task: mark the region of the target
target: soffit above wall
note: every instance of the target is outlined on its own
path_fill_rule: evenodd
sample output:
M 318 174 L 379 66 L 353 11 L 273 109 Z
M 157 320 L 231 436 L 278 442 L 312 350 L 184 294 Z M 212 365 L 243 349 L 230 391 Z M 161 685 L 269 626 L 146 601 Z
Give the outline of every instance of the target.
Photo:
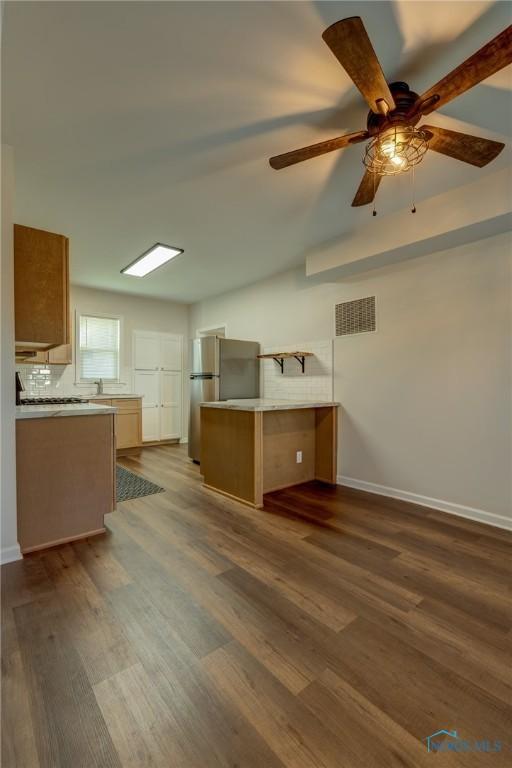
M 512 170 L 507 168 L 483 177 L 460 188 L 439 194 L 423 201 L 414 214 L 408 214 L 401 211 L 390 215 L 382 220 L 372 222 L 362 231 L 351 233 L 315 249 L 306 257 L 306 273 L 308 277 L 331 280 L 434 252 L 447 249 L 512 230 Z

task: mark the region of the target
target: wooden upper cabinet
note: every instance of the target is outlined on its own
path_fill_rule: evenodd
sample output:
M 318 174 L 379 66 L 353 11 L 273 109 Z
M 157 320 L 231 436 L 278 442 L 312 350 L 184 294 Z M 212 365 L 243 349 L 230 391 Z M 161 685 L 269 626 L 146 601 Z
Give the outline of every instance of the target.
M 65 236 L 20 225 L 14 225 L 15 314 L 15 333 L 17 349 L 36 350 L 47 350 L 70 343 L 69 294 L 69 268 L 68 264 L 69 242 Z
M 50 349 L 46 354 L 48 358 L 46 362 L 49 364 L 60 365 L 68 365 L 72 364 L 72 344 L 66 344 Z
M 49 365 L 72 365 L 72 343 L 55 347 L 49 350 L 35 352 L 25 347 L 17 350 L 16 355 L 17 362 Z

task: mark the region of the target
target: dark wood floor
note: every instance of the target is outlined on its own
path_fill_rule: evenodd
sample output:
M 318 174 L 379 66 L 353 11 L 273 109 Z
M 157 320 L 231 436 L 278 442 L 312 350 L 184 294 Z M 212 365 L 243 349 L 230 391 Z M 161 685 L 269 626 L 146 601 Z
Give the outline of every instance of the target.
M 511 574 L 512 534 L 427 509 L 341 488 L 332 489 L 313 483 L 269 496 L 264 511 L 255 511 L 201 489 L 197 467 L 189 463 L 182 447 L 156 447 L 122 463 L 167 488 L 165 493 L 123 503 L 108 519 L 109 534 L 35 555 L 2 568 L 3 607 L 3 768 L 93 768 L 162 766 L 166 768 L 412 768 L 427 766 L 512 766 Z M 462 738 L 504 742 L 501 753 L 428 755 L 424 738 L 442 728 L 455 729 Z

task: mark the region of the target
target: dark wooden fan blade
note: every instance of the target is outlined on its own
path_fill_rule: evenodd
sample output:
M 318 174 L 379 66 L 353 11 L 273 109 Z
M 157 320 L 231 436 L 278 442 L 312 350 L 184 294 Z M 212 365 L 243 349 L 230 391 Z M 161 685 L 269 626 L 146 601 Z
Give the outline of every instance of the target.
M 361 18 L 356 16 L 339 21 L 327 28 L 322 35 L 324 40 L 352 80 L 358 88 L 373 112 L 378 113 L 383 111 L 382 100 L 387 103 L 387 107 L 390 111 L 395 108 L 395 103 L 368 35 Z
M 512 62 L 512 24 L 493 39 L 422 95 L 420 99 L 420 103 L 430 100 L 422 109 L 422 113 L 426 115 L 436 110 Z M 436 95 L 440 98 L 435 100 Z
M 422 125 L 421 129 L 429 132 L 432 136 L 429 141 L 429 148 L 437 152 L 478 167 L 483 167 L 495 159 L 505 146 L 503 143 L 429 125 Z
M 382 178 L 380 175 L 371 173 L 370 171 L 366 170 L 363 177 L 356 194 L 352 202 L 352 207 L 364 206 L 365 205 L 372 202 L 374 198 Z
M 311 145 L 270 158 L 269 162 L 272 168 L 277 170 L 321 155 L 365 140 L 368 136 L 368 131 L 359 131 Z

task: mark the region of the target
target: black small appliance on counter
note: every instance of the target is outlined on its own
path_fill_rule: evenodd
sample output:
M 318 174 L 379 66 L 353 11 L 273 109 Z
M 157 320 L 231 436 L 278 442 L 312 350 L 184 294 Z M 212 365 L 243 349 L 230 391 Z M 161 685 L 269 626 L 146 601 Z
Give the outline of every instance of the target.
M 16 389 L 16 405 L 20 405 L 21 403 L 21 392 L 25 389 L 19 373 L 17 372 L 15 373 Z

